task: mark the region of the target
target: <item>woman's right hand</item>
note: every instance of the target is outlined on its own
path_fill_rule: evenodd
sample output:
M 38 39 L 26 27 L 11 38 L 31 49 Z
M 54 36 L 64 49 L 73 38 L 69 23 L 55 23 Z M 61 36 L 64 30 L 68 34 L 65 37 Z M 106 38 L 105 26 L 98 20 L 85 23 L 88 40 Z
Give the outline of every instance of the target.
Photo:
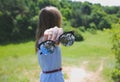
M 48 40 L 57 41 L 60 35 L 63 34 L 63 29 L 62 28 L 58 28 L 56 25 L 55 27 L 45 30 L 44 35 L 44 41 Z

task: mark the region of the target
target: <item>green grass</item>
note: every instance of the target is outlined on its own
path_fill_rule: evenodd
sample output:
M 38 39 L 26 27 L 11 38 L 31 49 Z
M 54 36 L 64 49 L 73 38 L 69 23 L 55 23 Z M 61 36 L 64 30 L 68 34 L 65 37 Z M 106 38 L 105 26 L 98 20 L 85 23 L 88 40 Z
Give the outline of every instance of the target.
M 34 71 L 36 70 L 36 67 L 38 72 L 39 66 L 38 68 L 37 58 L 34 51 L 35 50 L 34 47 L 34 42 L 29 41 L 31 42 L 16 44 L 11 44 L 3 46 L 0 46 L 0 82 L 16 82 L 14 81 L 19 82 L 31 82 L 30 79 L 30 78 L 34 77 L 33 78 L 36 76 L 32 76 L 30 75 L 31 76 L 25 75 L 31 71 L 35 72 Z M 37 79 L 39 78 L 39 75 L 38 76 L 37 73 L 35 75 L 37 75 L 36 80 Z M 30 73 L 34 74 L 32 72 Z M 39 72 L 38 73 L 39 74 Z
M 102 60 L 104 61 L 104 69 L 102 75 L 106 81 L 107 82 L 112 82 L 110 78 L 110 74 L 114 66 L 114 56 L 111 50 L 112 46 L 111 41 L 111 35 L 108 33 L 110 32 L 104 31 L 105 32 L 98 31 L 95 35 L 88 32 L 83 33 L 84 38 L 85 40 L 81 42 L 75 42 L 73 46 L 69 47 L 65 47 L 60 45 L 62 52 L 63 66 L 80 66 L 85 62 L 87 61 L 88 62 L 87 69 L 91 71 L 96 71 L 98 68 Z M 0 82 L 38 82 L 39 80 L 39 76 L 40 68 L 37 61 L 37 55 L 35 55 L 34 48 L 34 42 L 32 41 L 29 42 L 17 44 L 10 44 L 3 46 L 1 44 L 0 49 Z
M 94 57 L 95 59 L 99 58 L 97 59 L 101 58 L 114 56 L 113 55 L 111 50 L 112 46 L 110 39 L 110 36 L 108 32 L 103 32 L 97 31 L 99 32 L 95 35 L 91 34 L 88 32 L 84 34 L 83 33 L 85 40 L 82 42 L 77 42 L 72 46 L 68 48 L 69 47 L 66 47 L 62 46 L 62 53 L 64 57 L 73 58 L 75 58 L 75 60 L 80 58 L 89 58 L 93 59 Z
M 31 42 L 23 43 L 15 44 L 11 44 L 3 46 L 0 46 L 0 50 L 1 54 L 0 53 L 0 58 L 5 58 L 8 57 L 6 58 L 13 56 L 11 57 L 15 57 L 27 55 L 33 55 L 34 53 L 34 49 L 35 51 L 34 46 L 34 42 L 30 41 Z
M 88 62 L 87 69 L 91 71 L 96 71 L 99 67 L 99 66 L 103 60 L 104 64 L 104 69 L 102 75 L 106 81 L 107 82 L 112 82 L 111 78 L 111 74 L 112 70 L 114 67 L 114 56 L 111 50 L 112 46 L 111 41 L 111 36 L 107 30 L 103 32 L 99 31 L 94 35 L 88 32 L 87 31 L 84 35 L 83 33 L 85 40 L 86 41 L 80 42 L 76 42 L 73 46 L 69 47 L 70 48 L 64 47 L 62 46 L 63 61 L 63 65 L 68 66 L 66 65 L 79 66 L 79 67 L 85 63 L 83 62 Z

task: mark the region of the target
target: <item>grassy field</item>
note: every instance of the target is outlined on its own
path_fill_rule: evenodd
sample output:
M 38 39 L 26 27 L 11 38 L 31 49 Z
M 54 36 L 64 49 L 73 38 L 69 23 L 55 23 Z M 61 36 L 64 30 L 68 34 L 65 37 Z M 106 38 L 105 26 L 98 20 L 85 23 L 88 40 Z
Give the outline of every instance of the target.
M 99 31 L 95 34 L 92 34 L 88 32 L 83 33 L 84 38 L 85 40 L 81 42 L 75 42 L 73 46 L 69 47 L 65 47 L 61 45 L 60 46 L 62 50 L 63 67 L 72 66 L 80 66 L 85 62 L 89 63 L 87 65 L 87 69 L 91 71 L 91 70 L 94 71 L 98 68 L 102 60 L 104 63 L 104 68 L 102 72 L 102 76 L 105 80 L 107 82 L 112 82 L 111 77 L 110 79 L 111 72 L 114 67 L 114 56 L 111 50 L 112 46 L 111 41 L 111 36 L 109 32 L 108 31 L 104 31 L 104 32 Z M 15 44 L 1 45 L 0 48 L 0 82 L 39 82 L 39 76 L 40 68 L 37 61 L 37 55 L 35 55 L 34 48 L 34 42 L 32 41 L 28 41 L 30 42 Z

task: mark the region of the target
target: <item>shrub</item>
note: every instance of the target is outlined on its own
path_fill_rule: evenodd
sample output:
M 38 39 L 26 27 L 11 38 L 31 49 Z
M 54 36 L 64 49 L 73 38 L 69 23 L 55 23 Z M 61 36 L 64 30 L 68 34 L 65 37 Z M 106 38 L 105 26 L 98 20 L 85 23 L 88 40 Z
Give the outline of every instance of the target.
M 75 41 L 83 41 L 84 39 L 79 30 L 75 29 L 74 31 L 73 29 L 75 36 Z
M 120 70 L 116 68 L 117 69 L 114 69 L 112 73 L 112 77 L 115 82 L 120 82 Z
M 120 82 L 120 24 L 116 25 L 116 26 L 112 31 L 113 37 L 112 35 L 113 39 L 113 48 L 112 48 L 115 55 L 116 61 L 116 66 L 112 74 L 112 79 L 113 77 L 114 82 Z

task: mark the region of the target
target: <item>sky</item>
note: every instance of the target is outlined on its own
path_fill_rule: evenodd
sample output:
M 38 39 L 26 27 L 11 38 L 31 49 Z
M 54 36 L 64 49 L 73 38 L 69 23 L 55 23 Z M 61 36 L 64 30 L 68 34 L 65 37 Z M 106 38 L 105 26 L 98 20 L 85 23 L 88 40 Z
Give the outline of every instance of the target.
M 93 3 L 99 3 L 104 6 L 120 6 L 120 0 L 71 0 L 74 1 L 81 1 L 82 2 L 87 1 Z

